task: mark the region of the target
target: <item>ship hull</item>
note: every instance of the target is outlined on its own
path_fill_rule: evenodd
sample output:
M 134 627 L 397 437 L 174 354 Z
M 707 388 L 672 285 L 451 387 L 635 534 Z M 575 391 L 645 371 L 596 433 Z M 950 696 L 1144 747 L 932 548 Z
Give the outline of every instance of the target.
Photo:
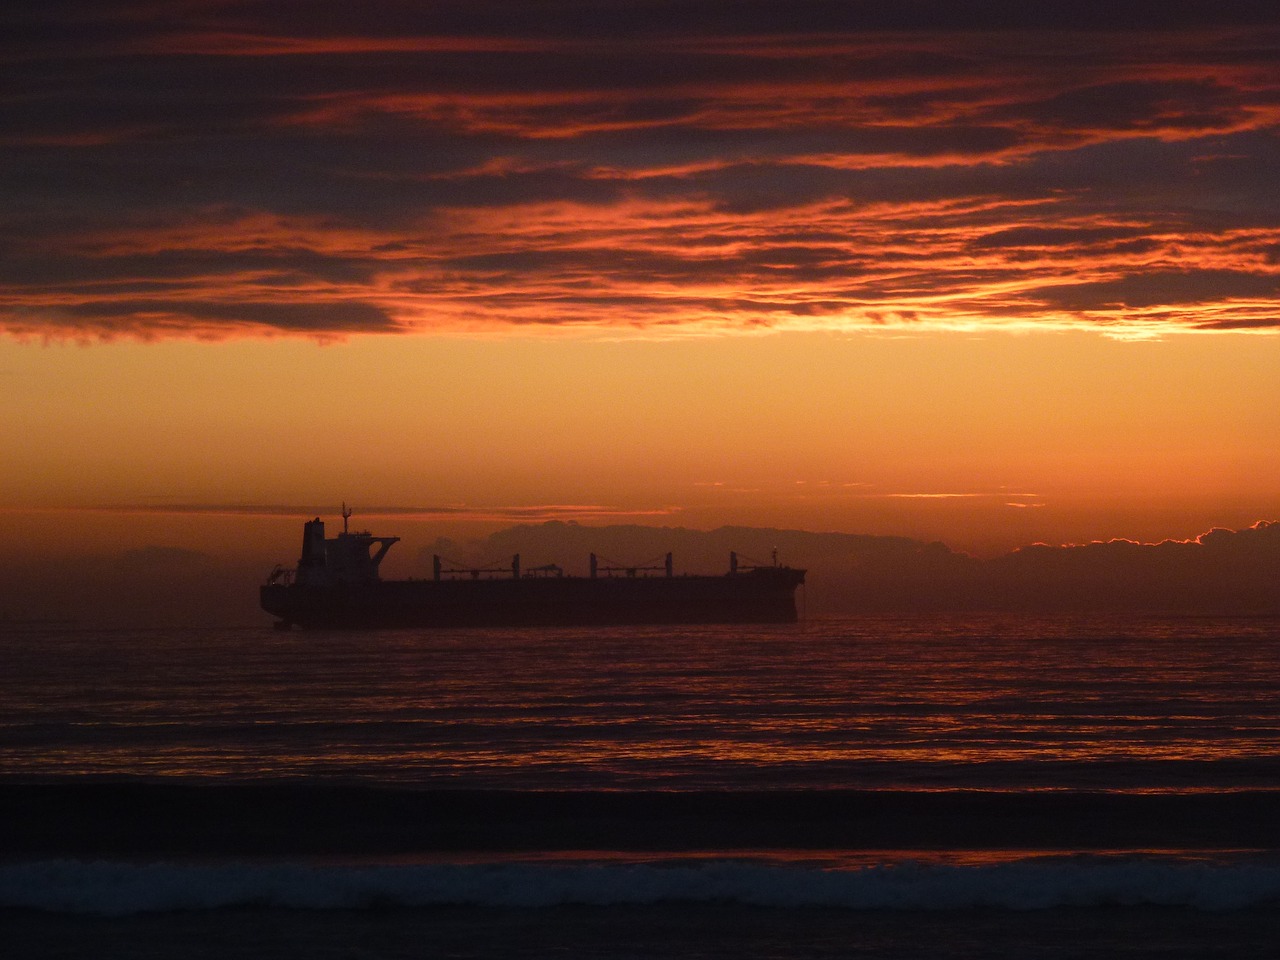
M 727 576 L 631 577 L 565 577 L 475 580 L 380 581 L 330 585 L 268 584 L 261 587 L 261 606 L 284 624 L 308 628 L 392 628 L 415 627 L 629 625 L 685 623 L 784 623 L 797 621 L 795 590 L 803 582 L 804 571 L 780 567 L 767 567 Z

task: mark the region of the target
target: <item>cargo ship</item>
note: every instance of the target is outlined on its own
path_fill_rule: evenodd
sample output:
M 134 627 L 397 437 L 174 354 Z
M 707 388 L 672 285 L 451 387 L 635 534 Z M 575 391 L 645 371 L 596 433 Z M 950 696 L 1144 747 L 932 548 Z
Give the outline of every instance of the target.
M 602 563 L 594 553 L 589 557 L 589 576 L 568 575 L 554 563 L 522 571 L 519 554 L 500 569 L 456 567 L 435 556 L 432 579 L 382 580 L 378 566 L 399 538 L 348 531 L 349 509 L 343 508 L 343 532 L 328 539 L 320 517 L 305 522 L 301 555 L 295 569 L 277 567 L 260 589 L 261 607 L 277 618 L 277 628 L 393 628 L 416 627 L 624 625 L 695 623 L 784 623 L 797 621 L 796 589 L 803 584 L 806 571 L 777 565 L 747 565 L 731 552 L 728 572 L 722 575 L 675 575 L 671 553 L 661 565 L 628 567 Z

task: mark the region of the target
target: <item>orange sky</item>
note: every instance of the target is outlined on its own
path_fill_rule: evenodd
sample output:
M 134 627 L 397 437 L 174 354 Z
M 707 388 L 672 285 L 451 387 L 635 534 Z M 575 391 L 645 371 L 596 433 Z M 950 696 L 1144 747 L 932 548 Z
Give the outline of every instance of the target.
M 18 507 L 132 507 L 155 514 L 152 527 L 170 509 L 282 504 L 294 516 L 348 499 L 363 509 L 413 508 L 443 531 L 559 515 L 587 522 L 643 522 L 708 528 L 727 523 L 918 535 L 982 552 L 1039 540 L 1182 536 L 1280 514 L 1277 385 L 1280 339 L 1255 335 L 1185 335 L 1158 341 L 1111 341 L 1089 333 L 850 335 L 780 333 L 668 341 L 581 337 L 366 337 L 327 347 L 296 340 L 0 347 L 4 400 L 0 444 L 19 455 L 3 480 L 3 502 Z M 402 528 L 406 517 L 374 524 Z
M 6 16 L 0 58 L 15 79 L 0 95 L 0 418 L 2 519 L 25 550 L 214 540 L 218 549 L 273 542 L 303 514 L 352 500 L 378 529 L 427 537 L 546 517 L 702 527 L 733 524 L 907 534 L 987 553 L 1034 541 L 1180 537 L 1280 517 L 1280 192 L 1280 30 L 1227 2 L 1215 12 L 1129 15 L 1090 5 L 1070 18 L 984 1 L 959 14 L 918 2 L 879 12 L 838 3 L 783 17 L 770 4 L 691 3 L 677 25 L 664 5 L 547 4 L 537 17 L 501 1 L 421 6 L 387 1 L 304 24 L 282 8 L 191 2 L 171 20 L 128 4 L 61 6 Z

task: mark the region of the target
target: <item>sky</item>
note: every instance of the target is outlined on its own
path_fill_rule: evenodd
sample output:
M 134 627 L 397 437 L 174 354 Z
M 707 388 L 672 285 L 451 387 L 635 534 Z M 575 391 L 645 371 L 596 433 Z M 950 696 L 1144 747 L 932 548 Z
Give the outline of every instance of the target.
M 166 547 L 277 552 L 292 560 L 299 519 L 352 503 L 375 532 L 419 537 L 480 535 L 513 522 L 550 519 L 713 528 L 725 524 L 916 536 L 987 556 L 1024 544 L 1179 538 L 1280 518 L 1280 25 L 1272 3 L 753 2 L 746 1 L 290 3 L 54 0 L 0 13 L 0 516 L 18 555 Z

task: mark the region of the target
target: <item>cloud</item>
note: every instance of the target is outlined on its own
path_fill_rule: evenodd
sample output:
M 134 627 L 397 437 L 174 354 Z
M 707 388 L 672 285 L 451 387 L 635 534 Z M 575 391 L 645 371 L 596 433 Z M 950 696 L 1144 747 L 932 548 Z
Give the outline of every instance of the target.
M 1158 269 L 1140 274 L 1082 284 L 1061 284 L 1039 290 L 1026 291 L 1028 296 L 1041 297 L 1061 308 L 1074 311 L 1106 309 L 1115 306 L 1131 308 L 1149 308 L 1190 304 L 1212 304 L 1238 300 L 1273 303 L 1280 292 L 1280 275 L 1259 275 L 1243 271 L 1216 269 Z
M 941 545 L 903 537 L 724 526 L 710 531 L 615 522 L 589 504 L 514 508 L 505 519 L 515 524 L 466 544 L 442 539 L 421 547 L 416 558 L 425 573 L 433 553 L 486 561 L 520 552 L 528 567 L 554 561 L 570 573 L 585 574 L 590 551 L 623 565 L 647 565 L 648 559 L 674 552 L 677 572 L 724 572 L 730 551 L 769 564 L 775 547 L 783 564 L 807 569 L 804 603 L 810 616 L 864 615 L 953 611 L 1070 613 L 1122 612 L 1231 615 L 1280 614 L 1275 585 L 1280 563 L 1280 522 L 1261 521 L 1242 530 L 1213 529 L 1188 540 L 1145 543 L 1128 540 L 1057 546 L 1038 544 L 984 561 Z M 261 557 L 216 558 L 195 550 L 153 544 L 118 554 L 44 558 L 37 564 L 15 552 L 0 562 L 13 596 L 23 596 L 22 616 L 76 617 L 86 623 L 262 623 L 254 586 L 267 571 Z M 293 517 L 334 516 L 332 505 L 188 505 L 108 508 L 117 511 L 172 512 Z M 357 517 L 436 517 L 458 507 L 387 506 L 359 509 Z M 606 522 L 601 527 L 575 521 L 590 519 Z
M 460 519 L 483 521 L 532 521 L 670 516 L 680 511 L 675 507 L 629 508 L 597 504 L 553 504 L 481 506 L 462 504 L 427 505 L 359 506 L 356 511 L 360 517 L 402 518 L 419 520 Z M 95 512 L 137 514 L 287 517 L 333 517 L 339 510 L 332 504 L 234 504 L 157 502 L 99 506 L 78 508 Z
M 1280 612 L 1274 581 L 1280 564 L 1280 523 L 1261 522 L 1242 530 L 1214 530 L 1190 540 L 1147 543 L 1128 541 L 1061 546 L 1033 545 L 987 561 L 950 550 L 946 545 L 905 538 L 726 526 L 712 531 L 628 525 L 594 526 L 560 523 L 518 524 L 466 545 L 442 540 L 421 550 L 421 561 L 438 552 L 490 558 L 520 554 L 531 562 L 554 561 L 571 573 L 583 573 L 589 551 L 612 557 L 625 567 L 672 550 L 679 570 L 710 572 L 724 569 L 730 549 L 766 562 L 776 547 L 782 562 L 806 569 L 806 606 L 813 615 L 903 613 L 932 611 L 1119 612 L 1238 615 Z
M 148 4 L 51 4 L 10 16 L 0 54 L 10 78 L 0 98 L 0 329 L 25 337 L 302 335 L 589 326 L 662 337 L 676 332 L 867 328 L 902 324 L 953 329 L 1091 328 L 1113 333 L 1276 329 L 1280 202 L 1273 188 L 1280 174 L 1280 28 L 1259 4 L 1079 4 L 1066 13 L 1018 3 L 815 4 L 800 11 L 763 2 L 637 3 L 449 3 L 382 2 L 315 20 L 290 5 L 245 7 L 192 1 L 181 18 L 156 17 Z

